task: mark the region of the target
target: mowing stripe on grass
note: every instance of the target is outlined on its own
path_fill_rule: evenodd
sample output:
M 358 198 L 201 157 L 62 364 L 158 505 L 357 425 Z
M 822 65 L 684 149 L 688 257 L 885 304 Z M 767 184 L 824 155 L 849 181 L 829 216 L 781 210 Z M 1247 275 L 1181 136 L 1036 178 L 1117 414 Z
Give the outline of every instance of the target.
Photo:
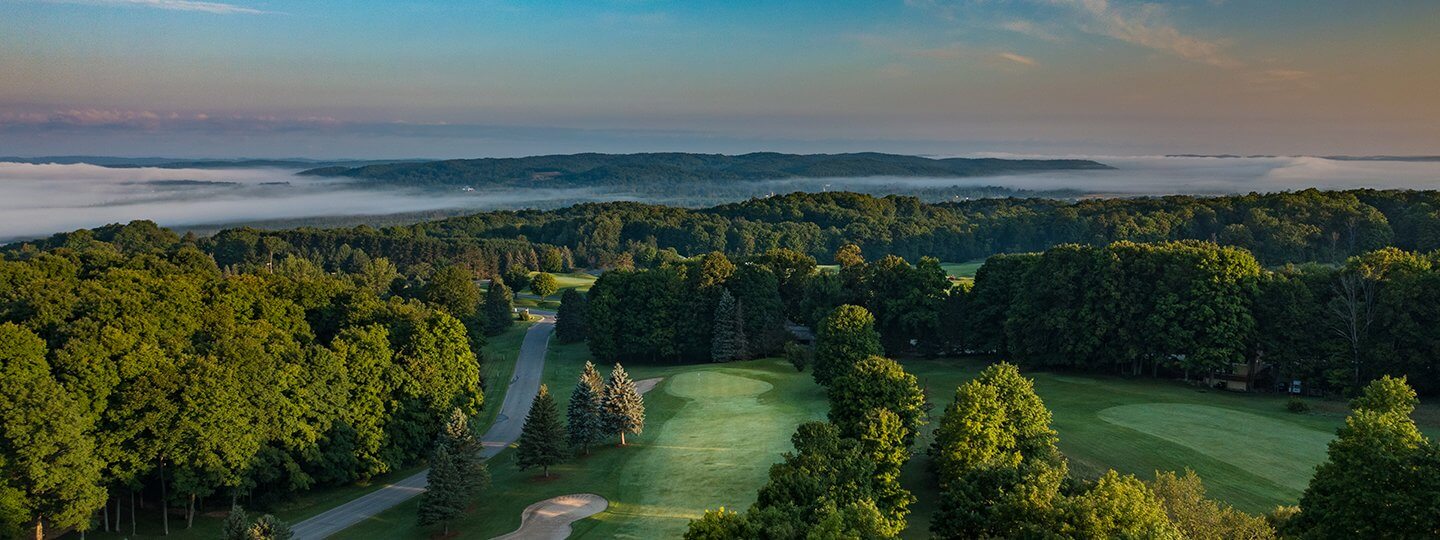
M 1313 475 L 1315 466 L 1324 461 L 1328 444 L 1333 434 L 1254 414 L 1208 405 L 1172 403 L 1148 403 L 1109 407 L 1096 414 L 1105 421 L 1187 447 L 1211 458 L 1233 465 L 1274 483 L 1298 491 L 1303 491 Z

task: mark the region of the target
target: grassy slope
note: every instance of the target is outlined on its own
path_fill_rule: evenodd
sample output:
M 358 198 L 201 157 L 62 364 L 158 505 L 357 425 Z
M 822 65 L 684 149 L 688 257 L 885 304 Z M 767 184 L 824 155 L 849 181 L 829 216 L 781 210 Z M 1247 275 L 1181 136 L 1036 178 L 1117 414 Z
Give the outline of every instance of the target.
M 1069 459 L 1072 476 L 1094 478 L 1110 468 L 1149 479 L 1155 471 L 1193 469 L 1204 479 L 1210 495 L 1250 512 L 1268 511 L 1278 504 L 1294 504 L 1315 466 L 1325 459 L 1325 446 L 1346 414 L 1344 403 L 1310 400 L 1315 412 L 1297 415 L 1284 410 L 1286 397 L 1207 391 L 1170 382 L 1032 372 L 1037 391 L 1053 413 L 1061 449 Z M 984 362 L 969 359 L 905 360 L 904 364 L 927 389 L 935 406 L 931 415 L 936 418 L 953 399 L 954 388 L 983 369 Z M 926 467 L 925 449 L 931 442 L 932 421 L 917 442 L 914 458 L 904 472 L 903 482 L 920 500 L 913 508 L 908 538 L 924 538 L 938 495 Z M 1436 431 L 1434 407 L 1426 406 L 1415 416 L 1432 436 Z
M 284 521 L 293 523 L 310 517 L 422 470 L 424 465 L 416 465 L 360 483 L 350 485 L 322 487 L 299 494 L 273 508 L 259 510 L 252 513 L 271 512 Z M 487 382 L 486 393 L 486 407 L 475 421 L 480 425 L 488 425 L 496 415 L 517 360 L 519 348 L 529 324 L 520 322 L 502 335 L 490 337 L 484 351 L 487 362 L 482 365 L 482 375 Z M 170 522 L 171 534 L 163 537 L 159 515 L 153 508 L 137 510 L 138 526 L 136 535 L 130 536 L 128 497 L 122 496 L 122 529 L 125 534 L 110 534 L 92 531 L 86 536 L 90 538 L 128 538 L 207 539 L 218 537 L 224 512 L 211 508 L 209 513 L 197 515 L 193 528 L 186 530 L 182 514 L 172 515 Z
M 535 471 L 516 471 L 511 450 L 491 459 L 492 486 L 458 527 L 461 537 L 488 538 L 511 531 L 519 525 L 520 512 L 530 504 L 554 496 L 575 493 L 596 493 L 612 501 L 609 510 L 574 525 L 574 538 L 639 538 L 678 537 L 689 520 L 711 507 L 747 508 L 780 453 L 790 450 L 789 438 L 798 423 L 823 417 L 827 405 L 823 394 L 807 373 L 797 373 L 787 363 L 771 359 L 720 365 L 659 366 L 633 365 L 626 367 L 635 379 L 663 376 L 668 379 L 646 396 L 647 420 L 645 432 L 624 449 L 609 445 L 594 449 L 591 454 L 552 469 L 555 479 L 540 479 Z M 416 501 L 412 501 L 342 533 L 338 538 L 423 538 L 428 532 L 414 526 Z M 544 376 L 563 408 L 582 364 L 591 357 L 583 344 L 559 345 L 553 341 Z

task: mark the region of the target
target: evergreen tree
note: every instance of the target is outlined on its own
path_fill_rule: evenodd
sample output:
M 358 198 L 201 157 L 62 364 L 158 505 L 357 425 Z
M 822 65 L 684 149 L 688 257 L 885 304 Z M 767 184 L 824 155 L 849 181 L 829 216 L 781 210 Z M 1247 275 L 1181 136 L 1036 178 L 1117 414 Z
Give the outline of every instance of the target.
M 483 445 L 470 426 L 468 415 L 456 407 L 440 433 L 438 444 L 445 447 L 463 483 L 463 500 L 474 500 L 489 485 L 489 473 L 481 453 Z
M 557 406 L 547 387 L 542 384 L 527 416 L 517 444 L 516 461 L 521 470 L 526 470 L 536 467 L 541 467 L 546 477 L 550 476 L 549 467 L 563 461 L 565 457 L 565 428 L 562 424 Z
M 609 433 L 605 422 L 603 398 L 604 383 L 592 362 L 587 361 L 570 399 L 567 410 L 567 442 L 571 449 L 581 449 L 588 455 L 590 446 L 603 440 Z
M 485 319 L 487 327 L 487 333 L 491 335 L 497 335 L 512 327 L 515 321 L 513 296 L 509 287 L 499 280 L 492 280 L 486 294 L 485 307 Z
M 555 333 L 557 339 L 564 343 L 573 343 L 582 341 L 586 339 L 587 328 L 586 319 L 588 307 L 588 300 L 585 294 L 571 288 L 564 291 L 561 296 L 561 302 L 556 314 Z
M 248 515 L 240 506 L 236 505 L 231 510 L 222 524 L 222 540 L 245 540 L 249 530 L 250 522 Z
M 860 360 L 883 353 L 879 335 L 875 329 L 875 319 L 865 308 L 853 305 L 842 305 L 834 310 L 821 321 L 816 333 L 813 374 L 817 382 L 827 387 L 832 380 L 846 373 Z
M 645 411 L 643 399 L 637 390 L 634 383 L 621 365 L 617 362 L 605 384 L 603 399 L 606 423 L 609 433 L 619 433 L 622 447 L 626 444 L 625 437 L 626 432 L 640 434 L 644 428 Z
M 446 535 L 450 523 L 464 512 L 467 500 L 465 496 L 466 482 L 446 446 L 437 444 L 430 461 L 430 467 L 427 474 L 427 490 L 423 493 L 418 509 L 418 522 L 422 526 L 442 525 Z
M 746 341 L 742 309 L 739 303 L 729 291 L 722 288 L 721 293 L 714 312 L 714 328 L 711 347 L 712 361 L 717 362 L 726 362 L 745 359 L 746 355 Z

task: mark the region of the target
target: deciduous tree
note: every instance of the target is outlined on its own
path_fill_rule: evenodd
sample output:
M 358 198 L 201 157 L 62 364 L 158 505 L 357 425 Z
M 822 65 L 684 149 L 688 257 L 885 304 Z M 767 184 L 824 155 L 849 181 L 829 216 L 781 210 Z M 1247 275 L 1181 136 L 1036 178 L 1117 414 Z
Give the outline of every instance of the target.
M 856 363 L 865 358 L 882 354 L 879 336 L 874 327 L 874 317 L 862 307 L 851 305 L 842 305 L 834 310 L 821 321 L 816 333 L 813 375 L 821 385 L 828 386 L 832 380 L 848 372 Z

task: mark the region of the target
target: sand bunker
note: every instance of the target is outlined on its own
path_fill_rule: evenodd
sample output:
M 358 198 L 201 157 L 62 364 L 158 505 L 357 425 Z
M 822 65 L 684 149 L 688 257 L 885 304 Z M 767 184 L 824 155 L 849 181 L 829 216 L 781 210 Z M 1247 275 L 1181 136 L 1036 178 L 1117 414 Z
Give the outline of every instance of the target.
M 571 523 L 604 511 L 608 506 L 608 501 L 602 497 L 592 494 L 571 494 L 552 498 L 531 505 L 522 512 L 522 524 L 517 530 L 493 540 L 517 540 L 522 539 L 549 540 L 563 540 L 571 534 Z

